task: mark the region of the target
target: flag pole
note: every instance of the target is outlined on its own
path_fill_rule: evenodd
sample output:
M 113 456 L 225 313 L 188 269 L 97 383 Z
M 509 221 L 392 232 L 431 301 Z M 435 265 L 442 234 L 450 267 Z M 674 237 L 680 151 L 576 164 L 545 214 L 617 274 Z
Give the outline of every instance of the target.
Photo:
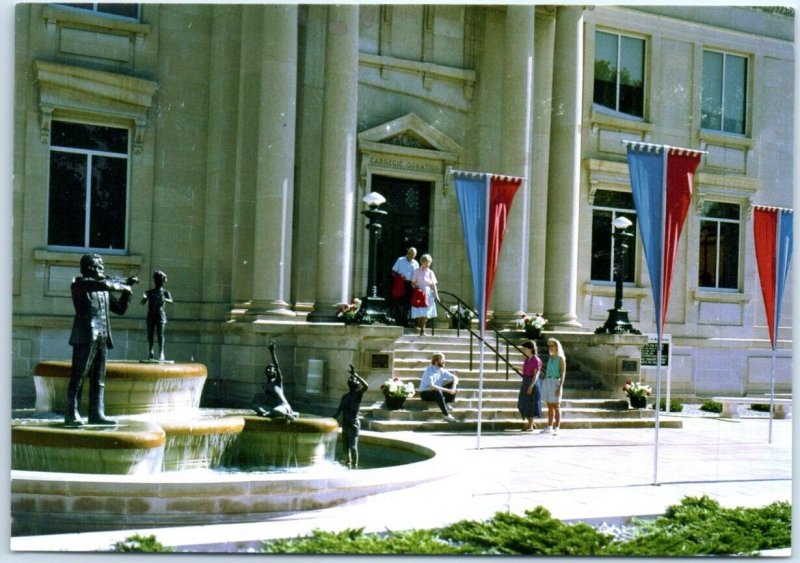
M 485 328 L 488 296 L 486 294 L 486 280 L 488 257 L 488 247 L 484 254 L 482 268 L 483 285 L 482 290 L 484 294 L 479 314 L 480 326 L 479 380 L 478 399 L 478 416 L 476 436 L 476 448 L 480 451 L 480 445 L 482 426 L 482 418 L 483 396 L 485 343 Z M 486 173 L 484 178 L 485 184 L 486 209 L 489 209 L 491 182 L 491 176 Z M 484 226 L 483 241 L 488 242 L 489 221 L 487 215 L 487 219 Z
M 654 408 L 655 413 L 653 485 L 658 485 L 658 466 L 660 415 L 662 352 L 662 345 L 664 318 L 664 300 L 669 297 L 664 295 L 665 243 L 667 172 L 668 147 L 664 145 L 663 150 L 663 160 L 664 160 L 661 185 L 662 189 L 661 195 L 662 199 L 660 227 L 660 246 L 661 250 L 660 257 L 661 262 L 659 288 L 661 294 L 658 305 L 660 309 L 657 315 L 657 344 L 656 361 L 657 365 L 656 374 L 656 395 Z
M 770 385 L 770 401 L 768 431 L 768 443 L 772 444 L 772 435 L 774 411 L 775 382 L 776 376 L 776 359 L 778 335 L 779 285 L 779 257 L 781 246 L 781 219 L 780 210 L 776 213 L 775 269 L 775 279 L 773 313 L 773 322 L 774 326 L 771 341 L 772 355 Z

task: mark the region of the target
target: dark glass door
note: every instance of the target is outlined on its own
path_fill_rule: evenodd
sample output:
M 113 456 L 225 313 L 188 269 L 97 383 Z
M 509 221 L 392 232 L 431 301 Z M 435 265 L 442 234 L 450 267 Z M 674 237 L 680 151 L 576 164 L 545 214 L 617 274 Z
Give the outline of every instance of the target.
M 413 246 L 418 250 L 417 261 L 422 253 L 429 252 L 429 233 L 431 182 L 396 178 L 386 176 L 372 175 L 371 190 L 379 193 L 387 199 L 382 207 L 387 213 L 381 235 L 377 243 L 377 268 L 376 283 L 378 290 L 378 295 L 388 299 L 391 286 L 391 269 L 396 259 L 406 253 L 407 248 Z

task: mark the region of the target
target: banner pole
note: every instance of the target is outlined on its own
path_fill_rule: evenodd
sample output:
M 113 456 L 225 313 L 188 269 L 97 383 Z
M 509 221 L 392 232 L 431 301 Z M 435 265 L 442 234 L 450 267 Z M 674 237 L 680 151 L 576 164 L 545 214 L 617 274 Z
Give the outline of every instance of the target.
M 483 297 L 481 308 L 479 312 L 480 328 L 480 351 L 479 374 L 478 405 L 477 438 L 477 449 L 480 450 L 480 443 L 482 427 L 482 414 L 483 392 L 485 342 L 485 329 L 487 308 L 486 282 L 488 258 L 488 248 L 489 218 L 487 214 L 486 224 L 484 226 L 483 240 L 486 248 L 484 253 L 481 276 L 483 281 L 482 285 Z M 485 185 L 485 208 L 488 212 L 491 199 L 490 195 L 491 187 L 491 175 L 486 173 L 484 177 Z

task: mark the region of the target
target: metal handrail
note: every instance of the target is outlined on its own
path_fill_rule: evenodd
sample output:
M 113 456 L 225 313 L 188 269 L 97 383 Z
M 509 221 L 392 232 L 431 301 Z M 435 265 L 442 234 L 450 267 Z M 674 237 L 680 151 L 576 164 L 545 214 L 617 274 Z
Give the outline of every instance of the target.
M 522 353 L 521 349 L 512 341 L 507 337 L 492 323 L 488 322 L 486 328 L 494 334 L 495 342 L 498 343 L 502 341 L 505 346 L 505 355 L 498 349 L 501 346 L 498 344 L 497 348 L 484 338 L 482 343 L 491 350 L 495 356 L 495 369 L 499 371 L 501 360 L 505 367 L 505 371 L 506 381 L 509 377 L 509 368 L 519 375 L 521 375 L 520 370 L 512 364 L 508 357 L 510 348 L 513 348 L 520 353 Z M 473 363 L 474 349 L 473 345 L 476 340 L 481 341 L 480 333 L 475 331 L 471 326 L 469 322 L 458 316 L 451 314 L 448 306 L 439 298 L 435 298 L 436 302 L 444 308 L 448 317 L 456 320 L 456 332 L 459 337 L 462 328 L 470 333 L 469 369 L 473 370 Z M 468 305 L 459 297 L 452 293 L 444 291 L 438 291 L 439 296 L 446 295 L 452 298 L 456 301 L 456 306 L 471 313 L 473 318 L 478 317 L 477 312 Z M 435 335 L 435 322 L 431 332 Z

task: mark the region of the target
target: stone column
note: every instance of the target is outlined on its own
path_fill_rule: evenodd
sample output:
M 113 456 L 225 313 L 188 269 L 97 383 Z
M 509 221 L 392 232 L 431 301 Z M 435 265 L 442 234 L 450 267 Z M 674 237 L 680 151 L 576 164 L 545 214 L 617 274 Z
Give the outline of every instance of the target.
M 262 6 L 263 29 L 262 42 L 263 53 L 260 68 L 260 77 L 256 174 L 254 237 L 252 263 L 252 312 L 270 315 L 294 315 L 289 307 L 291 262 L 296 113 L 297 55 L 297 5 L 276 4 Z
M 531 154 L 533 93 L 533 78 L 535 6 L 527 5 L 509 5 L 506 9 L 505 40 L 501 124 L 500 173 L 527 178 L 517 192 L 512 206 L 495 279 L 492 302 L 495 319 L 500 323 L 509 321 L 527 309 L 527 276 L 529 255 Z
M 231 299 L 231 281 L 234 254 L 232 245 L 234 216 L 234 199 L 229 196 L 236 176 L 237 119 L 238 105 L 230 103 L 237 98 L 239 86 L 240 41 L 231 41 L 230 37 L 241 37 L 241 7 L 219 4 L 212 7 L 211 52 L 209 76 L 213 78 L 214 87 L 209 89 L 208 147 L 205 216 L 204 222 L 202 307 L 204 319 L 223 317 L 229 308 Z
M 315 309 L 309 316 L 309 321 L 335 320 L 336 304 L 351 301 L 354 215 L 356 210 L 356 155 L 359 21 L 357 5 L 328 6 L 328 18 L 325 53 L 325 79 L 323 109 L 321 171 L 319 201 L 319 242 L 317 250 L 316 292 Z
M 582 7 L 558 7 L 555 34 L 555 52 L 558 56 L 559 64 L 554 65 L 549 179 L 548 183 L 545 279 L 545 315 L 550 321 L 550 329 L 555 325 L 570 326 L 580 326 L 577 320 L 577 269 L 579 234 L 578 218 L 580 189 L 581 155 L 583 48 L 583 26 Z

